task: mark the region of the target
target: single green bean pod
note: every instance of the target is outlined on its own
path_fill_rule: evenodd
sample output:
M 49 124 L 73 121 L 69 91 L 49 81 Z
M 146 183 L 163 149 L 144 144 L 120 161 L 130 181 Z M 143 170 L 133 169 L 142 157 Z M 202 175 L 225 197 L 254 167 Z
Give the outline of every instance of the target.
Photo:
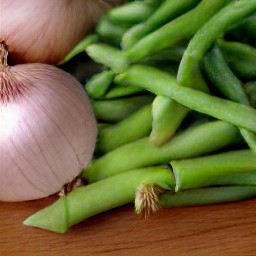
M 113 123 L 119 122 L 126 118 L 143 106 L 147 105 L 148 104 L 153 102 L 154 96 L 149 94 L 144 94 L 146 95 L 133 96 L 125 98 L 110 99 L 102 100 L 94 100 L 92 101 L 92 105 L 95 115 L 98 120 L 100 120 Z
M 225 59 L 235 74 L 242 79 L 251 80 L 256 78 L 256 49 L 253 47 L 247 44 L 236 42 L 230 42 L 222 40 L 218 40 L 218 44 L 220 48 L 221 49 Z
M 90 97 L 94 99 L 100 98 L 104 96 L 111 84 L 114 79 L 114 75 L 112 71 L 110 70 L 105 70 L 101 72 L 96 74 L 93 76 L 86 82 L 85 89 Z
M 97 151 L 100 151 L 102 153 L 106 153 L 116 148 L 121 146 L 132 142 L 146 136 L 150 133 L 151 129 L 152 120 L 151 109 L 151 104 L 144 106 L 139 109 L 128 117 L 122 121 L 116 124 L 106 128 L 99 130 L 97 145 Z

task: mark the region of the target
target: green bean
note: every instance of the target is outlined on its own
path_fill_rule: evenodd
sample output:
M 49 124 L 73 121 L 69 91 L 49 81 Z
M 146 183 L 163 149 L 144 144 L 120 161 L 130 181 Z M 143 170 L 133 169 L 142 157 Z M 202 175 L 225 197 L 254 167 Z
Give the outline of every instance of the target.
M 94 34 L 87 36 L 74 47 L 68 54 L 59 64 L 60 65 L 61 65 L 69 61 L 74 57 L 80 53 L 84 52 L 87 47 L 91 44 L 98 42 L 98 35 Z
M 199 65 L 204 56 L 206 52 L 220 35 L 229 27 L 247 15 L 248 15 L 254 11 L 256 11 L 256 2 L 253 0 L 241 0 L 232 2 L 228 5 L 223 8 L 216 14 L 200 29 L 199 29 L 190 42 L 186 50 L 183 55 L 178 72 L 177 81 L 183 85 L 188 86 L 195 81 L 198 83 L 198 81 L 204 83 L 201 74 Z
M 160 63 L 166 64 L 167 63 L 179 63 L 181 60 L 185 50 L 185 46 L 180 45 L 176 45 L 174 46 L 169 48 L 151 55 L 149 56 L 148 56 L 141 61 L 143 63 L 150 63 L 154 62 L 159 64 Z
M 229 42 L 221 40 L 220 41 L 219 39 L 218 44 L 220 48 L 221 49 L 225 59 L 235 74 L 239 77 L 245 79 L 255 79 L 256 77 L 256 49 L 253 47 L 249 45 L 241 43 L 235 42 Z
M 119 45 L 124 34 L 128 29 L 127 27 L 121 26 L 112 22 L 108 19 L 105 17 L 100 20 L 95 29 L 95 31 L 100 37 L 105 39 L 110 40 L 118 41 Z
M 243 104 L 249 105 L 249 101 L 242 84 L 240 80 L 235 76 L 226 63 L 222 54 L 219 48 L 216 45 L 212 50 L 208 52 L 204 58 L 204 68 L 206 73 L 209 78 L 213 83 L 223 94 L 227 98 L 240 103 Z M 243 128 L 240 128 L 240 132 L 251 149 L 256 153 L 256 134 Z
M 196 111 L 212 116 L 218 119 L 226 121 L 236 126 L 245 128 L 254 132 L 256 132 L 256 110 L 251 107 L 227 100 L 223 99 L 189 88 L 179 85 L 174 77 L 166 73 L 150 67 L 139 65 L 133 65 L 123 73 L 122 73 L 115 77 L 115 82 L 124 85 L 131 85 L 135 84 L 144 88 L 157 95 L 161 95 L 172 98 L 172 99 L 185 106 Z
M 92 101 L 92 105 L 95 115 L 98 120 L 103 120 L 109 122 L 118 122 L 126 118 L 139 108 L 147 104 L 152 102 L 154 98 L 152 95 L 141 95 L 139 96 L 134 96 L 127 98 L 116 99 L 108 100 L 96 100 Z
M 204 71 L 209 79 L 216 88 L 226 97 L 231 100 L 238 102 L 242 104 L 249 105 L 249 101 L 247 96 L 244 90 L 242 82 L 237 78 L 226 63 L 222 53 L 216 44 L 205 56 L 203 62 Z
M 93 44 L 86 48 L 86 52 L 90 57 L 92 59 L 96 62 L 104 65 L 111 68 L 112 69 L 114 73 L 120 73 L 121 71 L 126 69 L 129 65 L 129 64 L 123 53 L 116 48 L 112 46 L 106 44 L 100 43 L 96 44 Z
M 104 129 L 100 129 L 98 138 L 97 147 L 97 151 L 100 151 L 102 153 L 106 153 L 118 147 L 129 143 L 139 139 L 146 136 L 150 133 L 151 129 L 152 120 L 151 109 L 151 103 L 150 105 L 146 105 L 142 107 L 128 117 L 122 121 L 116 124 L 111 126 Z
M 231 180 L 231 174 L 241 173 L 253 171 L 256 171 L 256 158 L 254 154 L 251 150 L 237 150 L 223 153 L 215 154 L 209 156 L 205 156 L 191 159 L 187 159 L 172 161 L 170 162 L 176 181 L 176 186 L 175 190 L 177 191 L 194 188 L 205 187 L 210 186 L 217 185 L 219 180 L 228 175 L 229 175 Z
M 171 141 L 158 148 L 152 145 L 147 137 L 125 145 L 116 149 L 93 161 L 82 173 L 82 177 L 89 182 L 92 182 L 133 169 L 160 164 L 167 163 L 172 160 L 198 156 L 213 152 L 230 144 L 239 136 L 238 130 L 233 126 L 227 123 L 220 121 L 215 121 L 213 122 L 209 122 L 192 127 L 173 137 Z
M 111 99 L 114 98 L 127 96 L 139 93 L 143 91 L 144 91 L 144 89 L 140 87 L 136 86 L 127 86 L 127 87 L 114 84 L 110 89 L 105 95 L 106 100 L 107 99 Z
M 254 107 L 255 109 L 256 107 L 256 81 L 252 81 L 245 84 L 245 91 L 249 99 L 250 103 L 250 105 Z
M 156 146 L 160 146 L 167 142 L 175 133 L 177 129 L 180 125 L 188 111 L 188 109 L 182 106 L 176 107 L 177 103 L 171 99 L 167 97 L 158 95 L 153 102 L 153 112 L 152 110 L 153 115 L 152 130 L 150 136 L 150 142 Z M 175 111 L 172 111 L 174 107 Z
M 199 5 L 190 11 L 169 22 L 140 40 L 132 47 L 128 49 L 125 55 L 129 63 L 135 63 L 148 56 L 154 53 L 158 52 L 162 50 L 170 47 L 176 44 L 181 41 L 190 37 L 211 17 L 223 7 L 229 1 L 223 0 L 214 1 L 202 0 Z
M 101 72 L 96 74 L 93 76 L 86 82 L 85 89 L 90 97 L 94 99 L 102 97 L 106 92 L 114 79 L 114 75 L 112 71 L 110 70 L 105 70 Z
M 182 0 L 178 1 L 174 0 L 164 0 L 161 4 L 145 21 L 133 27 L 126 32 L 123 37 L 121 45 L 123 49 L 127 49 L 134 45 L 138 41 L 145 36 L 163 25 L 167 22 L 177 17 L 186 12 L 192 8 L 197 4 L 198 4 L 199 0 Z
M 225 33 L 225 38 L 229 39 L 227 40 L 237 41 L 249 44 L 255 47 L 256 47 L 256 11 L 255 13 L 245 18 L 241 21 L 235 26 Z
M 119 206 L 132 202 L 135 197 L 135 191 L 140 185 L 149 184 L 158 185 L 166 189 L 172 189 L 174 186 L 174 179 L 172 173 L 168 168 L 161 166 L 157 167 L 151 167 L 132 171 L 125 173 L 85 186 L 77 188 L 71 192 L 67 196 L 63 196 L 54 203 L 46 208 L 36 213 L 25 220 L 24 224 L 31 226 L 37 227 L 59 233 L 64 233 L 72 226 L 92 216 Z
M 152 13 L 154 10 L 154 8 L 144 3 L 144 1 L 135 1 L 133 2 L 127 3 L 115 8 L 108 12 L 107 16 L 110 21 L 117 24 L 136 24 L 141 22 L 148 18 Z
M 222 203 L 227 202 L 238 201 L 251 198 L 256 196 L 256 186 L 225 186 L 221 187 L 212 187 L 197 189 L 192 189 L 176 193 L 167 192 L 159 196 L 159 204 L 166 208 L 171 207 L 179 207 L 210 204 Z

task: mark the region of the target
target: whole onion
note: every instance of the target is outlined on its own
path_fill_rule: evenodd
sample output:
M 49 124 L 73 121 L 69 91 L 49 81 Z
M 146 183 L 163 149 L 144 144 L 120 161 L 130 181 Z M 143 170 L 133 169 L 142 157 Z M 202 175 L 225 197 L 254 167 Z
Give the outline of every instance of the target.
M 63 59 L 68 52 L 84 37 L 91 31 L 92 27 L 102 14 L 103 14 L 114 4 L 121 1 L 85 0 L 0 0 L 0 42 L 4 41 L 7 46 L 11 60 L 15 63 L 37 62 L 41 63 L 56 64 Z
M 6 63 L 7 53 L 1 43 L 0 46 L 0 168 L 0 201 L 19 201 L 35 199 L 45 197 L 61 190 L 63 185 L 73 180 L 90 161 L 93 154 L 97 134 L 96 121 L 88 97 L 80 84 L 74 77 L 62 70 L 48 64 L 22 64 L 11 67 Z

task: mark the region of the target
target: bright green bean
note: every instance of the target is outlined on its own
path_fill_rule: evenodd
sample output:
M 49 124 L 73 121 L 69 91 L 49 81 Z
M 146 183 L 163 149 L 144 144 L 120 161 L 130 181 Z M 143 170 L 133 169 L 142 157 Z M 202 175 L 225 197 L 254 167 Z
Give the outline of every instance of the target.
M 121 97 L 127 96 L 139 93 L 143 91 L 144 91 L 144 89 L 140 87 L 136 86 L 128 86 L 126 87 L 114 84 L 110 89 L 105 95 L 105 98 L 108 99 L 116 98 Z
M 116 48 L 112 46 L 106 44 L 100 43 L 96 44 L 93 44 L 86 48 L 86 52 L 90 57 L 92 59 L 96 62 L 104 65 L 111 68 L 114 72 L 115 73 L 120 73 L 121 71 L 126 69 L 129 65 L 129 64 L 123 53 Z
M 100 129 L 98 138 L 97 147 L 97 151 L 100 151 L 101 153 L 105 153 L 125 144 L 127 144 L 134 141 L 146 136 L 150 133 L 151 129 L 152 120 L 151 109 L 151 104 L 142 107 L 138 110 L 122 121 L 116 124 L 111 126 L 104 129 Z
M 85 89 L 88 94 L 91 98 L 96 99 L 102 97 L 106 92 L 114 79 L 114 75 L 112 71 L 110 70 L 105 70 L 101 72 L 96 74 L 93 76 L 86 82 Z
M 226 176 L 232 177 L 230 175 L 238 173 L 244 173 L 252 171 L 256 171 L 256 158 L 254 153 L 250 150 L 237 150 L 223 153 L 215 154 L 208 156 L 199 157 L 191 159 L 187 159 L 172 161 L 170 162 L 176 181 L 176 186 L 175 190 L 177 191 L 194 188 L 205 187 L 210 186 L 217 185 L 219 180 Z
M 191 109 L 214 117 L 218 119 L 226 121 L 240 127 L 256 132 L 256 110 L 251 107 L 213 96 L 207 94 L 196 90 L 179 85 L 174 77 L 166 73 L 150 67 L 139 65 L 133 65 L 123 73 L 116 76 L 115 81 L 117 83 L 125 85 L 131 85 L 135 84 L 144 88 L 155 94 L 169 97 L 181 104 Z
M 134 142 L 125 145 L 114 150 L 95 160 L 83 171 L 82 175 L 87 181 L 92 182 L 133 169 L 160 164 L 167 163 L 172 160 L 198 156 L 213 152 L 226 146 L 232 143 L 239 135 L 237 128 L 227 123 L 220 121 L 215 121 L 198 125 L 190 128 L 175 136 L 172 140 L 161 147 L 157 148 L 150 143 L 148 138 L 144 138 Z
M 110 21 L 117 24 L 136 24 L 142 22 L 150 16 L 154 10 L 154 8 L 144 3 L 144 1 L 136 1 L 128 3 L 127 3 L 117 7 L 108 12 L 107 16 Z
M 92 105 L 95 115 L 98 120 L 101 120 L 109 122 L 113 122 L 113 123 L 121 121 L 129 116 L 141 107 L 147 104 L 152 103 L 154 96 L 153 95 L 149 95 L 145 95 L 133 96 L 128 98 L 124 98 L 107 100 L 96 100 L 92 101 Z
M 120 43 L 123 36 L 128 29 L 128 28 L 118 25 L 120 24 L 115 24 L 105 17 L 100 20 L 95 29 L 95 31 L 100 37 L 104 39 L 117 41 Z
M 225 59 L 235 74 L 239 77 L 243 79 L 255 79 L 256 77 L 256 48 L 246 44 L 237 42 L 229 42 L 221 40 L 220 41 L 219 39 L 218 44 L 221 49 Z
M 188 111 L 188 109 L 180 105 L 177 107 L 177 103 L 171 99 L 167 97 L 158 95 L 153 102 L 153 109 L 152 113 L 153 115 L 152 130 L 150 136 L 150 141 L 156 146 L 160 146 L 167 142 L 175 133 L 177 129 L 180 125 Z M 173 106 L 176 109 L 173 112 Z
M 212 187 L 197 189 L 192 189 L 176 193 L 167 192 L 159 196 L 159 204 L 166 208 L 171 207 L 179 207 L 209 204 L 223 203 L 225 202 L 238 201 L 251 198 L 256 196 L 256 186 L 225 186 L 221 187 Z
M 122 43 L 121 44 L 123 49 L 127 49 L 134 45 L 137 41 L 144 37 L 151 32 L 155 30 L 166 23 L 175 18 L 186 12 L 197 4 L 198 4 L 199 0 L 182 0 L 178 1 L 174 0 L 164 0 L 161 4 L 146 20 L 138 25 L 133 27 L 127 31 L 124 35 L 122 39 Z
M 160 186 L 166 189 L 173 189 L 174 185 L 174 179 L 170 169 L 159 165 L 159 167 L 152 167 L 130 171 L 89 185 L 77 188 L 67 195 L 62 197 L 54 203 L 46 208 L 36 213 L 25 220 L 24 224 L 31 226 L 37 227 L 59 233 L 64 233 L 72 226 L 92 216 L 119 206 L 132 202 L 135 197 L 135 190 L 141 185 L 145 185 L 147 184 Z

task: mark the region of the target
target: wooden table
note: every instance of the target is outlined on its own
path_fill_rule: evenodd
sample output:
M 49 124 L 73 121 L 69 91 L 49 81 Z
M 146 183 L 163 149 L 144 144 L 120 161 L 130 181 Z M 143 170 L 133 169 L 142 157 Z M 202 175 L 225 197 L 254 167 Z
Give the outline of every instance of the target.
M 56 198 L 48 198 L 43 200 L 21 203 L 0 203 L 0 256 L 35 256 L 39 255 L 56 256 L 72 255 L 91 256 L 111 256 L 116 255 L 120 256 L 147 255 L 186 255 L 190 256 L 199 255 L 228 255 L 251 256 L 256 255 L 256 200 L 250 200 L 237 203 L 230 203 L 218 205 L 169 209 L 161 210 L 147 221 L 136 216 L 133 211 L 133 205 L 127 205 L 93 217 L 74 227 L 65 235 L 61 235 L 35 228 L 28 227 L 22 224 L 23 220 L 34 212 L 51 203 Z

